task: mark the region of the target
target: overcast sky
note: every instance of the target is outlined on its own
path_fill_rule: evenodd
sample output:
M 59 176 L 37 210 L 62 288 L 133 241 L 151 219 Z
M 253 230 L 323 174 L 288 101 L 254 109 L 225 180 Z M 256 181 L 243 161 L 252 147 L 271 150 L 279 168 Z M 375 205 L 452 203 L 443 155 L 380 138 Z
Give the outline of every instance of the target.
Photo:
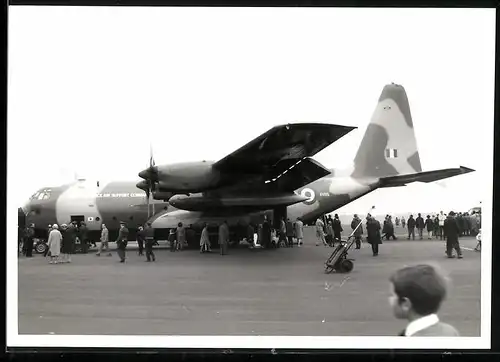
M 153 143 L 156 164 L 207 159 L 218 160 L 275 125 L 291 122 L 326 122 L 360 127 L 314 157 L 327 167 L 347 167 L 352 161 L 384 85 L 391 82 L 402 84 L 408 93 L 423 170 L 465 166 L 478 172 L 448 180 L 444 187 L 433 184 L 377 191 L 343 208 L 340 212 L 362 212 L 374 203 L 381 210 L 427 210 L 457 208 L 466 209 L 478 205 L 491 185 L 494 101 L 494 59 L 495 11 L 480 9 L 310 9 L 205 8 L 9 7 L 8 189 L 19 205 L 40 187 L 58 185 L 72 180 L 75 173 L 93 180 L 139 179 L 136 174 L 148 165 L 149 145 Z

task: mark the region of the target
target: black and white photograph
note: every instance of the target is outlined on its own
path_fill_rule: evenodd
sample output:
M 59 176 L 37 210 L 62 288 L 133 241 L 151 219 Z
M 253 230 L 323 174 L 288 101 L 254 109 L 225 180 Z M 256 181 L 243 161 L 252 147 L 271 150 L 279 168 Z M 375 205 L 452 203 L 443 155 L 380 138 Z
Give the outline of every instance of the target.
M 9 6 L 8 10 L 7 279 L 7 345 L 14 347 L 225 348 L 304 349 L 488 349 L 491 343 L 491 268 L 495 51 L 495 9 L 428 8 L 176 7 Z

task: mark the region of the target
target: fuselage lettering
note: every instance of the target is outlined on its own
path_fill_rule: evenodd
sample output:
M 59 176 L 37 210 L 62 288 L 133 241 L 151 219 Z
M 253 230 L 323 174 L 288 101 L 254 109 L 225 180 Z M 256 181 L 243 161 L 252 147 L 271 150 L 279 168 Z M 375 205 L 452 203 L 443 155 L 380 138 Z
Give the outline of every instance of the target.
M 139 197 L 143 197 L 143 194 L 139 193 L 107 193 L 103 194 L 101 193 L 97 193 L 96 196 L 98 198 L 110 198 L 108 197 L 117 198 L 122 198 Z

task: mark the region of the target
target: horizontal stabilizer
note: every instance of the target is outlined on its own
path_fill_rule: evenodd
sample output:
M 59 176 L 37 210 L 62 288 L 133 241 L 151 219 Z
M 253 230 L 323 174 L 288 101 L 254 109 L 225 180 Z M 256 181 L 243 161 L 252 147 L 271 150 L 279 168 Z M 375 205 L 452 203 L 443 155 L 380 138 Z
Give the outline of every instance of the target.
M 318 162 L 310 158 L 306 158 L 301 160 L 285 160 L 279 163 L 274 169 L 273 174 L 267 177 L 266 184 L 268 184 L 269 189 L 282 191 L 293 191 L 298 189 L 321 178 L 330 174 L 330 171 L 323 166 Z
M 415 182 L 422 182 L 427 183 L 436 181 L 472 172 L 476 171 L 475 170 L 462 166 L 458 168 L 454 168 L 431 171 L 422 172 L 410 174 L 385 177 L 380 179 L 380 187 L 389 187 L 404 186 L 407 184 Z

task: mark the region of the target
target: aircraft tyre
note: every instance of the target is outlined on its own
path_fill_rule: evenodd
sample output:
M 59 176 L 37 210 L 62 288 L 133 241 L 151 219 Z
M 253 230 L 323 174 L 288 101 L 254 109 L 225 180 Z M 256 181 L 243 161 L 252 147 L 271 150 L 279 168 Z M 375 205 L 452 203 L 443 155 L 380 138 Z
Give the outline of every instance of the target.
M 338 269 L 340 273 L 348 273 L 352 271 L 354 266 L 354 264 L 351 260 L 347 259 L 345 259 L 341 261 Z
M 44 241 L 40 241 L 36 243 L 35 248 L 36 253 L 40 254 L 44 254 L 48 248 L 48 246 Z

